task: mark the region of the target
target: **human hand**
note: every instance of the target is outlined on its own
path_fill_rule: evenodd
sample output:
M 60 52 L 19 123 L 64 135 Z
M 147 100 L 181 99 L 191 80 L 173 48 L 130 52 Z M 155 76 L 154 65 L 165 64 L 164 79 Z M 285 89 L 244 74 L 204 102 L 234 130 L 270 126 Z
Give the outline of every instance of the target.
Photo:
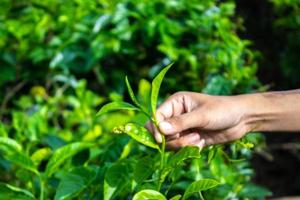
M 239 96 L 214 96 L 190 92 L 178 92 L 168 98 L 157 110 L 156 117 L 159 124 L 159 130 L 157 130 L 153 124 L 149 123 L 146 126 L 154 135 L 158 143 L 162 142 L 160 132 L 165 135 L 167 148 L 176 149 L 186 146 L 197 146 L 200 148 L 211 145 L 233 141 L 241 138 L 248 132 L 250 131 L 250 127 L 246 124 L 245 116 L 247 108 L 241 100 Z

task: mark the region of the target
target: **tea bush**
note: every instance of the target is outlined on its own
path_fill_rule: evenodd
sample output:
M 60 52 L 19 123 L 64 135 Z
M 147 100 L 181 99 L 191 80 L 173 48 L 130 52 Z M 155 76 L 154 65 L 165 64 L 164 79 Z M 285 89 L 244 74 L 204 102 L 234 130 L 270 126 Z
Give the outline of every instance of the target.
M 185 198 L 196 198 L 193 193 L 207 189 L 199 196 L 209 199 L 264 199 L 271 192 L 250 182 L 254 173 L 248 161 L 251 156 L 251 144 L 263 143 L 262 137 L 256 134 L 250 134 L 247 138 L 232 144 L 206 148 L 200 153 L 196 148 L 185 148 L 178 152 L 164 152 L 166 162 L 176 162 L 171 168 L 161 168 L 161 155 L 155 150 L 139 144 L 126 135 L 111 134 L 114 127 L 123 126 L 128 123 L 143 125 L 147 119 L 147 115 L 139 112 L 133 107 L 128 111 L 110 112 L 96 118 L 96 112 L 108 101 L 118 102 L 129 99 L 133 91 L 137 91 L 137 101 L 147 109 L 151 107 L 150 93 L 152 88 L 150 82 L 168 63 L 174 62 L 174 65 L 166 77 L 158 103 L 162 101 L 168 94 L 181 90 L 189 90 L 207 93 L 224 95 L 254 91 L 261 88 L 256 76 L 256 52 L 250 49 L 251 42 L 240 38 L 235 32 L 242 27 L 241 20 L 234 15 L 235 5 L 233 1 L 197 0 L 180 0 L 176 1 L 148 0 L 91 1 L 21 0 L 17 1 L 1 0 L 0 31 L 0 62 L 1 68 L 0 81 L 1 115 L 0 138 L 1 198 L 28 199 L 141 199 L 143 195 L 151 195 L 159 199 L 169 198 L 178 199 L 180 194 Z M 128 96 L 126 89 L 125 74 L 134 86 Z M 155 185 L 164 176 L 161 186 Z

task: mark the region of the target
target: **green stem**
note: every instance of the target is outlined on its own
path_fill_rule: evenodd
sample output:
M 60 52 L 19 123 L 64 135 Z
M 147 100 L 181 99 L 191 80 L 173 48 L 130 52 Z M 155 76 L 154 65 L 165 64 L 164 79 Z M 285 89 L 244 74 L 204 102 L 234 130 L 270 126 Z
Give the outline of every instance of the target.
M 163 183 L 162 177 L 162 173 L 164 168 L 165 162 L 165 149 L 166 143 L 164 134 L 159 130 L 159 128 L 158 123 L 156 119 L 153 119 L 153 121 L 156 127 L 159 131 L 162 139 L 162 142 L 161 147 L 159 152 L 160 152 L 161 159 L 160 160 L 159 179 L 158 177 L 158 186 L 157 190 L 160 191 L 162 183 Z
M 44 200 L 44 181 L 41 175 L 39 175 L 40 189 L 40 200 Z
M 199 196 L 201 200 L 205 200 L 200 190 L 199 195 Z

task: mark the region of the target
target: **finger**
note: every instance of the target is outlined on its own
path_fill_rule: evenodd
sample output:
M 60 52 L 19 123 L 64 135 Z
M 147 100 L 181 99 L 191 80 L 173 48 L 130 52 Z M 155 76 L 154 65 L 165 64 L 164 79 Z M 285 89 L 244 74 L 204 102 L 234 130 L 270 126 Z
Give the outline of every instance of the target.
M 187 135 L 185 135 L 177 139 L 169 141 L 166 144 L 168 148 L 172 149 L 176 149 L 187 146 L 192 145 L 196 143 L 198 142 L 196 141 L 200 141 L 200 137 L 199 133 L 195 132 L 194 132 Z
M 158 122 L 162 121 L 164 119 L 179 115 L 185 112 L 190 112 L 195 106 L 195 104 L 191 96 L 195 95 L 194 94 L 190 92 L 177 92 L 171 96 L 163 103 L 158 107 L 157 112 L 157 118 Z
M 182 115 L 177 116 L 166 119 L 163 121 L 159 123 L 159 129 L 166 135 L 170 135 L 182 132 L 183 131 L 194 128 L 201 128 L 206 126 L 207 124 L 203 114 L 201 115 L 197 112 L 196 111 L 192 111 L 192 112 L 182 114 Z
M 180 133 L 177 133 L 177 134 L 166 136 L 166 140 L 167 142 L 173 140 L 178 139 L 180 137 Z

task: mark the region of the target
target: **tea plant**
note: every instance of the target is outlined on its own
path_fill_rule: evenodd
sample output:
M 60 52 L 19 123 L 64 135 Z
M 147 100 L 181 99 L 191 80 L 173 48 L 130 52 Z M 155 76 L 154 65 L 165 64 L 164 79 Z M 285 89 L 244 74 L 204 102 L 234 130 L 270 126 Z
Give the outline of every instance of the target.
M 161 132 L 162 142 L 160 146 L 156 143 L 152 134 L 148 130 L 138 123 L 132 123 L 130 122 L 122 126 L 115 127 L 113 132 L 117 134 L 125 133 L 138 142 L 157 151 L 158 155 L 157 154 L 152 158 L 148 156 L 144 157 L 137 161 L 134 171 L 136 182 L 134 186 L 138 191 L 133 197 L 134 200 L 141 199 L 158 199 L 160 200 L 167 199 L 168 194 L 173 188 L 173 187 L 180 178 L 180 173 L 188 173 L 182 164 L 193 161 L 197 162 L 197 161 L 201 156 L 199 147 L 185 147 L 175 153 L 165 151 L 165 141 L 164 134 Z M 128 91 L 131 99 L 134 104 L 118 101 L 106 104 L 102 107 L 98 113 L 98 115 L 102 115 L 108 112 L 119 110 L 132 110 L 143 113 L 156 127 L 159 131 L 158 122 L 155 116 L 159 91 L 161 84 L 166 73 L 170 68 L 172 64 L 171 64 L 166 67 L 152 80 L 150 100 L 151 104 L 151 111 L 147 109 L 147 105 L 142 105 L 135 96 L 131 86 L 127 77 L 125 79 Z M 188 185 L 183 194 L 176 194 L 170 199 L 187 199 L 196 193 L 199 195 L 200 199 L 204 199 L 204 198 L 201 192 L 219 186 L 220 182 L 211 178 L 199 178 Z M 104 199 L 110 199 L 113 195 L 113 187 L 107 183 L 108 190 L 104 194 Z M 209 162 L 212 160 L 216 153 L 214 149 L 211 149 L 208 158 Z M 116 168 L 115 170 L 123 170 L 120 168 Z M 113 178 L 108 175 L 107 179 Z M 157 164 L 158 160 L 159 156 L 159 164 Z M 120 173 L 116 171 L 113 173 Z M 114 172 L 110 171 L 109 174 Z

